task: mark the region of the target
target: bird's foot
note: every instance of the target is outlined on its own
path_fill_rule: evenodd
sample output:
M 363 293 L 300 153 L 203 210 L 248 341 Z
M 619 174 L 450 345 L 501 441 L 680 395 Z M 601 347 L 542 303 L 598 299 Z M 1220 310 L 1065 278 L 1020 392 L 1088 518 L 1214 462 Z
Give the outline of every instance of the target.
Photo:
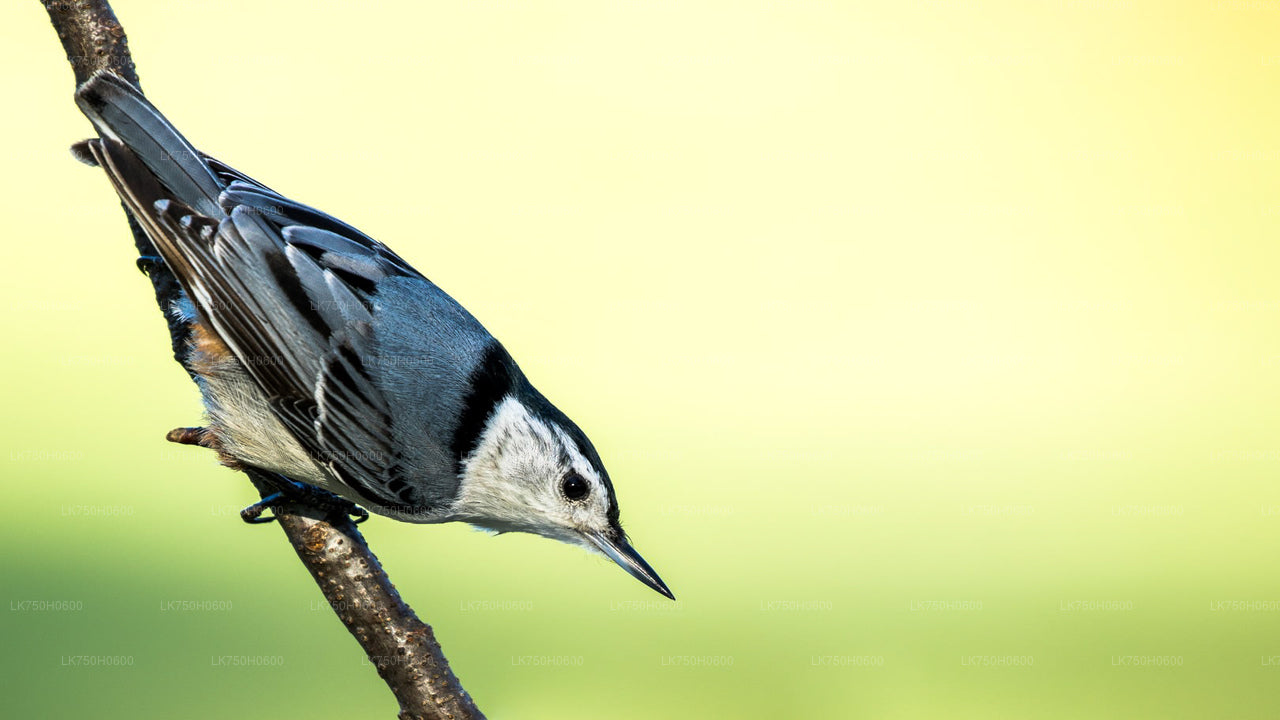
M 288 504 L 303 505 L 321 510 L 334 515 L 353 518 L 354 523 L 359 524 L 370 518 L 368 511 L 352 502 L 326 490 L 273 473 L 246 467 L 225 451 L 215 432 L 209 428 L 197 427 L 180 427 L 170 431 L 166 437 L 171 442 L 202 447 L 214 450 L 224 466 L 243 471 L 253 470 L 254 476 L 269 483 L 276 490 L 241 511 L 241 517 L 246 523 L 255 524 L 268 523 L 276 519 L 273 515 L 263 516 L 264 511 Z
M 263 476 L 279 489 L 241 511 L 241 517 L 246 523 L 255 524 L 268 523 L 276 519 L 274 515 L 263 517 L 262 512 L 289 503 L 301 504 L 326 511 L 332 514 L 353 518 L 355 524 L 362 523 L 370 517 L 368 511 L 348 500 L 318 487 L 285 478 L 279 475 L 263 473 Z
M 163 265 L 163 259 L 158 256 L 143 255 L 138 257 L 136 261 L 136 265 L 139 271 L 146 275 L 150 275 L 151 271 L 156 268 Z
M 262 513 L 278 504 L 282 503 L 285 499 L 284 494 L 280 492 L 275 492 L 264 497 L 259 501 L 243 509 L 240 513 L 241 518 L 245 523 L 252 524 L 261 524 L 268 523 L 276 519 L 273 515 L 262 517 Z

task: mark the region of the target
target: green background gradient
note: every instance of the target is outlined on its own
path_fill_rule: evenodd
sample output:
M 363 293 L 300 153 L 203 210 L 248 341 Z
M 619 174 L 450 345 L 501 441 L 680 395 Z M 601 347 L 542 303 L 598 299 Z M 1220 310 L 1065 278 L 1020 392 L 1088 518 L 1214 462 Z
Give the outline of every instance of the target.
M 509 348 L 538 386 L 589 432 L 613 474 L 631 537 L 680 598 L 672 605 L 599 557 L 541 539 L 372 520 L 362 527 L 406 599 L 433 625 L 463 683 L 491 718 L 790 717 L 1273 717 L 1280 697 L 1280 441 L 1280 245 L 1280 2 L 1107 0 L 812 2 L 458 2 L 369 7 L 344 2 L 118 2 L 147 93 L 201 149 L 382 239 L 472 310 Z M 0 8 L 4 225 L 0 328 L 0 461 L 6 508 L 0 527 L 0 714 L 9 717 L 393 717 L 394 702 L 274 528 L 243 527 L 235 513 L 255 498 L 246 482 L 203 451 L 166 444 L 166 430 L 200 421 L 197 392 L 169 358 L 166 335 L 106 179 L 72 160 L 66 147 L 90 132 L 71 101 L 71 74 L 40 4 L 24 0 Z

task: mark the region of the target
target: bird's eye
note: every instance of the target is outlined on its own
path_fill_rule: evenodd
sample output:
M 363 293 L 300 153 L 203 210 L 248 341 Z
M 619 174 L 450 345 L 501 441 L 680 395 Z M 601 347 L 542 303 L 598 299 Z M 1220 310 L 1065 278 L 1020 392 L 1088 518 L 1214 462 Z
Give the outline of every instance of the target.
M 569 471 L 562 481 L 562 491 L 565 497 L 571 501 L 579 501 L 584 499 L 589 495 L 590 487 L 585 478 L 575 471 Z

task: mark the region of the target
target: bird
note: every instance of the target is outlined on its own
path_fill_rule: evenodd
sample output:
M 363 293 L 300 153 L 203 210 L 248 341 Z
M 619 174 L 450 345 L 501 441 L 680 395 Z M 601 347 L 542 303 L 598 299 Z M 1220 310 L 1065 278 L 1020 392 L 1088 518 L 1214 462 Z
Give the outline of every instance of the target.
M 632 546 L 620 523 L 617 496 L 603 461 L 584 432 L 530 383 L 508 351 L 461 305 L 385 245 L 332 216 L 295 201 L 196 149 L 130 81 L 103 69 L 78 86 L 74 99 L 98 135 L 72 147 L 77 159 L 101 168 L 184 291 L 176 310 L 192 327 L 186 362 L 199 387 L 207 416 L 207 445 L 218 449 L 226 464 L 262 470 L 332 494 L 384 516 L 412 523 L 463 522 L 490 532 L 527 532 L 600 552 L 652 589 L 674 600 L 671 590 Z

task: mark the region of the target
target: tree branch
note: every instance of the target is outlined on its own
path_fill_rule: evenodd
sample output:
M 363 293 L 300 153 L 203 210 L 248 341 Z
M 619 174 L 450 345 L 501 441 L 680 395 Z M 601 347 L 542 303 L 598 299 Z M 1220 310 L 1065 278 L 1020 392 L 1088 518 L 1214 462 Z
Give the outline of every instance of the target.
M 358 641 L 400 704 L 400 719 L 419 720 L 484 718 L 451 670 L 430 627 L 421 621 L 402 599 L 350 518 L 292 502 L 272 509 L 286 537 L 343 624 Z M 106 0 L 42 0 L 67 54 L 78 85 L 100 69 L 108 69 L 138 86 L 138 79 L 123 30 Z M 186 361 L 190 328 L 175 308 L 183 290 L 167 267 L 160 263 L 147 267 L 158 304 L 167 321 L 175 359 L 192 375 Z M 125 210 L 136 248 L 142 257 L 157 254 L 135 219 Z M 264 498 L 276 488 L 257 470 L 244 470 Z

